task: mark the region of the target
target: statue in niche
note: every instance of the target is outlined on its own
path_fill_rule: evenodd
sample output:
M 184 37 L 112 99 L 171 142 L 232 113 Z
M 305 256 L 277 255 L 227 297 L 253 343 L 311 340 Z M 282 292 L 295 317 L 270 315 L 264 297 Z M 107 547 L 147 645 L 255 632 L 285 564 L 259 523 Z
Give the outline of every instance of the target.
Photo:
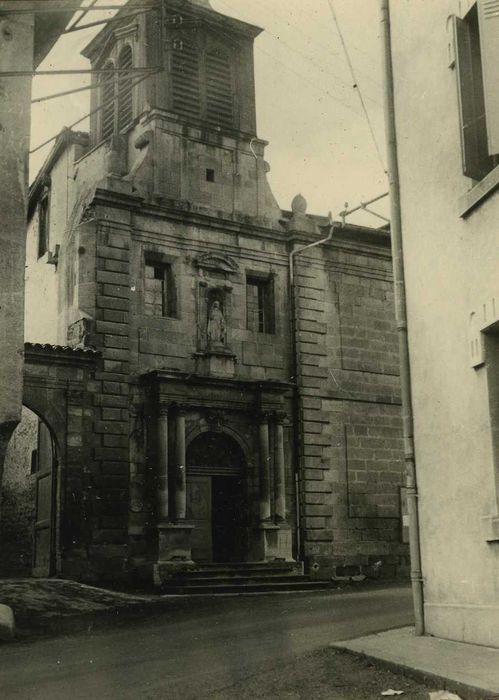
M 208 347 L 214 348 L 217 347 L 221 347 L 225 345 L 226 335 L 226 324 L 224 315 L 221 308 L 220 302 L 216 300 L 212 304 L 210 308 L 208 319 L 207 333 Z

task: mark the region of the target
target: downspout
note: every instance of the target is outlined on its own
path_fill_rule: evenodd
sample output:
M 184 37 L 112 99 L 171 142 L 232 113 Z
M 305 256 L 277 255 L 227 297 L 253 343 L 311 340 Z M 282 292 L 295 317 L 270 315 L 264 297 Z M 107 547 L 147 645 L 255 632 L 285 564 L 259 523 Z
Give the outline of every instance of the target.
M 387 170 L 391 200 L 391 239 L 396 321 L 398 335 L 404 447 L 406 475 L 406 483 L 409 524 L 409 540 L 411 567 L 411 580 L 413 596 L 416 635 L 420 636 L 424 634 L 424 598 L 421 565 L 420 540 L 418 513 L 418 498 L 414 444 L 414 428 L 408 339 L 402 232 L 400 192 L 396 130 L 394 91 L 389 0 L 381 0 L 381 18 L 383 45 L 384 91 L 384 103 L 387 156 Z
M 301 536 L 300 501 L 300 488 L 299 479 L 301 446 L 302 442 L 301 437 L 300 404 L 300 389 L 298 379 L 298 369 L 299 367 L 295 288 L 294 277 L 294 260 L 295 256 L 307 250 L 329 242 L 332 238 L 335 225 L 331 220 L 328 235 L 324 238 L 302 247 L 290 251 L 288 259 L 290 298 L 290 315 L 292 358 L 292 373 L 295 383 L 295 388 L 293 396 L 293 423 L 295 427 L 294 434 L 295 468 L 295 488 L 296 510 L 297 556 L 298 561 L 303 559 Z

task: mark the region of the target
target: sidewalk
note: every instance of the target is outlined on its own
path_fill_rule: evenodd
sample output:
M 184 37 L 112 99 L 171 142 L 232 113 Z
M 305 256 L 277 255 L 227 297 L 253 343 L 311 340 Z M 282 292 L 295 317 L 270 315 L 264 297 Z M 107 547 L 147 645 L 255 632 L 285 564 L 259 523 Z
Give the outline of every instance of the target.
M 450 641 L 429 636 L 416 637 L 412 627 L 407 627 L 331 644 L 333 648 L 349 652 L 376 662 L 414 678 L 428 682 L 437 682 L 441 686 L 465 698 L 499 698 L 499 649 Z

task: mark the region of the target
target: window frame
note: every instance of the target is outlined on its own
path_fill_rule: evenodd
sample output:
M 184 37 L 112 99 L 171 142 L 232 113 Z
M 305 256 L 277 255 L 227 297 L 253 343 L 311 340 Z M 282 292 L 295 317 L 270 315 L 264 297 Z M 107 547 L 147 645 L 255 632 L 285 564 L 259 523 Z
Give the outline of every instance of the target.
M 266 335 L 276 335 L 276 330 L 275 290 L 274 276 L 268 274 L 251 271 L 247 271 L 245 280 L 246 284 L 246 329 L 251 332 Z M 249 302 L 248 289 L 249 285 L 257 288 L 258 326 L 256 330 L 250 327 L 250 316 L 248 312 L 248 300 Z M 260 317 L 263 313 L 263 318 Z
M 50 191 L 47 189 L 42 195 L 38 204 L 38 229 L 37 252 L 37 259 L 40 259 L 49 252 L 50 240 Z M 42 240 L 44 244 L 42 247 Z
M 177 285 L 177 277 L 175 274 L 173 261 L 166 259 L 163 255 L 151 252 L 146 252 L 144 258 L 144 282 L 143 311 L 148 318 L 179 319 L 179 309 Z M 154 276 L 158 270 L 162 270 L 163 274 L 162 277 L 153 277 L 154 280 L 162 279 L 162 314 L 148 313 L 146 298 L 148 277 L 146 272 L 148 267 L 154 268 Z
M 107 141 L 114 136 L 125 133 L 134 125 L 136 108 L 135 101 L 135 89 L 133 86 L 133 75 L 116 73 L 112 74 L 101 74 L 99 85 L 99 106 L 101 107 L 99 119 L 99 143 Z M 120 62 L 124 53 L 128 50 L 131 55 L 131 67 L 133 68 L 135 60 L 135 53 L 134 48 L 129 40 L 115 45 L 102 64 L 101 68 L 111 67 L 114 69 L 120 69 Z M 110 84 L 110 94 L 112 91 L 113 99 L 110 106 L 112 111 L 112 130 L 108 133 L 104 133 L 104 116 L 107 110 L 103 107 L 104 101 L 104 91 L 108 79 Z M 129 93 L 130 107 L 131 118 L 121 125 L 120 123 L 123 95 L 120 99 L 120 93 L 126 82 L 130 82 L 132 86 Z

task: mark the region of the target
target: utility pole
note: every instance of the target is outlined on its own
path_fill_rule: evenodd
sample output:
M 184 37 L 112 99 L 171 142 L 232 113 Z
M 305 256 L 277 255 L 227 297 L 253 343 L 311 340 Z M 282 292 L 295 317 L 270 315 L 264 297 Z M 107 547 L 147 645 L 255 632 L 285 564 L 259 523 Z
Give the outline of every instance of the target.
M 419 534 L 418 500 L 414 443 L 414 430 L 411 383 L 404 268 L 400 190 L 395 113 L 395 104 L 391 40 L 390 9 L 389 0 L 381 0 L 381 18 L 383 49 L 384 89 L 384 103 L 387 157 L 387 169 L 391 206 L 391 240 L 396 318 L 398 336 L 404 448 L 406 475 L 406 483 L 409 525 L 409 541 L 411 565 L 411 580 L 413 596 L 416 634 L 420 636 L 424 634 L 424 603 Z

